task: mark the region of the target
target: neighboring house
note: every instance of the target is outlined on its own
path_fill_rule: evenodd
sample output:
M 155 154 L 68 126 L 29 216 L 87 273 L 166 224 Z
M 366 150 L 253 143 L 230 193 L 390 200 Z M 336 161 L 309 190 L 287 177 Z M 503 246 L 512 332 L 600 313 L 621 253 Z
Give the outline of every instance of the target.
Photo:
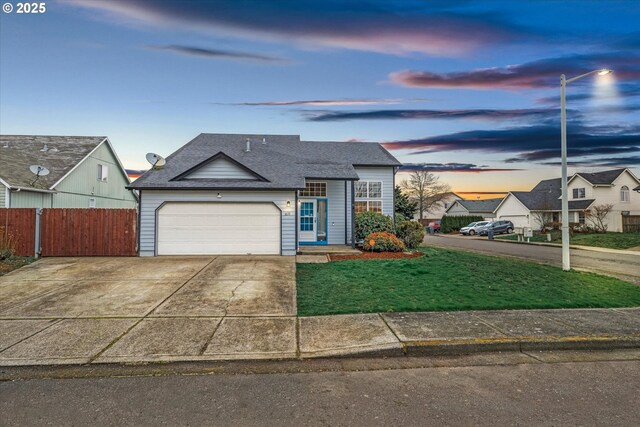
M 395 173 L 401 164 L 379 144 L 343 142 L 307 142 L 294 135 L 201 134 L 168 157 L 162 169 L 148 171 L 128 187 L 139 191 L 140 215 L 140 256 L 183 254 L 270 254 L 295 255 L 300 245 L 354 244 L 354 212 L 374 211 L 393 216 Z
M 622 215 L 640 215 L 640 194 L 632 190 L 640 181 L 629 169 L 622 168 L 613 170 L 591 173 L 575 173 L 568 181 L 569 209 L 569 222 L 585 224 L 588 217 L 587 212 L 592 206 L 607 204 L 613 205 L 613 209 L 604 219 L 609 231 L 623 232 Z M 561 221 L 561 178 L 542 180 L 530 192 L 509 192 L 495 212 L 498 219 L 511 220 L 516 227 L 527 226 L 537 229 L 541 228 L 543 223 Z
M 136 208 L 136 200 L 132 191 L 125 188 L 130 182 L 108 139 L 104 137 L 9 135 L 0 135 L 0 207 L 26 208 Z M 38 176 L 29 170 L 32 165 L 42 166 L 50 172 L 46 175 Z
M 463 198 L 453 192 L 449 192 L 438 201 L 438 202 L 433 204 L 427 211 L 423 213 L 424 217 L 422 222 L 427 224 L 434 221 L 440 220 L 447 210 L 454 202 Z M 419 219 L 419 211 L 414 215 L 414 219 Z
M 495 218 L 494 210 L 500 203 L 504 199 L 500 198 L 493 198 L 495 199 L 473 200 L 463 200 L 465 199 L 456 200 L 445 212 L 446 215 L 451 216 L 482 216 L 486 221 Z

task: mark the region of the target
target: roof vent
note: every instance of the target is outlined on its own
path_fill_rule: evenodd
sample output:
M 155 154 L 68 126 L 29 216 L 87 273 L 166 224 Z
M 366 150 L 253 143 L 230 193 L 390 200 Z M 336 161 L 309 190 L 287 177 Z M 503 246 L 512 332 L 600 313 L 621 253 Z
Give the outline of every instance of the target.
M 247 138 L 246 141 L 246 145 L 245 152 L 250 152 L 251 150 L 251 142 L 250 138 Z
M 265 145 L 267 144 L 266 137 L 263 137 L 262 140 L 262 144 Z
M 45 153 L 49 151 L 49 149 L 46 143 L 45 143 L 43 147 L 40 151 L 42 152 L 46 152 Z

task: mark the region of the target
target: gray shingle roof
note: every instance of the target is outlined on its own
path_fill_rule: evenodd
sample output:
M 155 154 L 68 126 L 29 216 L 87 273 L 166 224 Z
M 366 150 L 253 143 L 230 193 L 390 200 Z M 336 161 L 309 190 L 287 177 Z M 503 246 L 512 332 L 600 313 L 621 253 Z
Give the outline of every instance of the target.
M 135 181 L 129 188 L 144 189 L 175 188 L 198 189 L 221 189 L 225 188 L 246 189 L 295 189 L 304 188 L 306 178 L 355 180 L 359 178 L 353 166 L 400 166 L 399 162 L 378 143 L 366 143 L 303 141 L 296 135 L 219 134 L 201 134 L 169 156 L 164 168 L 160 170 L 150 170 Z M 181 175 L 220 153 L 222 153 L 231 159 L 243 165 L 266 180 L 255 180 L 199 179 L 176 179 Z M 251 152 L 245 151 L 247 137 L 251 140 Z M 262 143 L 264 137 L 266 144 Z
M 511 192 L 511 194 L 517 198 L 521 202 L 531 211 L 560 211 L 561 209 L 560 188 L 556 191 L 552 189 L 551 191 L 544 191 L 544 190 L 525 192 L 519 191 Z M 588 208 L 594 201 L 594 199 L 582 199 L 578 200 L 569 200 L 569 210 L 583 210 Z
M 627 169 L 623 168 L 611 170 L 591 173 L 579 172 L 575 175 L 579 175 L 593 185 L 611 185 L 619 175 L 623 173 Z
M 503 199 L 501 198 L 493 198 L 495 199 L 475 200 L 457 200 L 463 206 L 471 213 L 480 213 L 493 212 L 497 207 Z
M 49 189 L 73 168 L 95 148 L 107 138 L 103 136 L 50 136 L 28 135 L 0 135 L 0 178 L 13 187 L 17 187 L 41 189 Z M 42 165 L 51 171 L 49 175 L 39 177 L 35 184 L 31 185 L 36 177 L 28 168 L 32 165 Z M 48 151 L 41 151 L 46 144 Z

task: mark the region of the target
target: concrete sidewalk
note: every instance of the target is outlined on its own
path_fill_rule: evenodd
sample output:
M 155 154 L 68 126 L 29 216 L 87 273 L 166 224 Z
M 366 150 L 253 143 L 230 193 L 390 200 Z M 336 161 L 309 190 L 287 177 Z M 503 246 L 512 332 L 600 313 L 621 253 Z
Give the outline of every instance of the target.
M 578 309 L 368 314 L 306 317 L 194 317 L 96 318 L 0 319 L 0 366 L 117 363 L 265 359 L 288 359 L 338 356 L 382 355 L 386 356 L 459 354 L 489 351 L 521 351 L 534 350 L 640 348 L 640 308 L 623 309 Z

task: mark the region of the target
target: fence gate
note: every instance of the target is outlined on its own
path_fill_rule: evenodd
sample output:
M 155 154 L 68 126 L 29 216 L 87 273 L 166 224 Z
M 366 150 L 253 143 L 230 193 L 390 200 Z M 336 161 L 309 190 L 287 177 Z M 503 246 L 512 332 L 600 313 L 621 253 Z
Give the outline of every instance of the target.
M 640 215 L 623 215 L 622 220 L 623 232 L 628 233 L 636 232 L 640 232 Z
M 11 245 L 15 250 L 15 255 L 20 256 L 33 256 L 35 251 L 36 210 L 32 208 L 0 208 L 0 246 L 5 245 Z

